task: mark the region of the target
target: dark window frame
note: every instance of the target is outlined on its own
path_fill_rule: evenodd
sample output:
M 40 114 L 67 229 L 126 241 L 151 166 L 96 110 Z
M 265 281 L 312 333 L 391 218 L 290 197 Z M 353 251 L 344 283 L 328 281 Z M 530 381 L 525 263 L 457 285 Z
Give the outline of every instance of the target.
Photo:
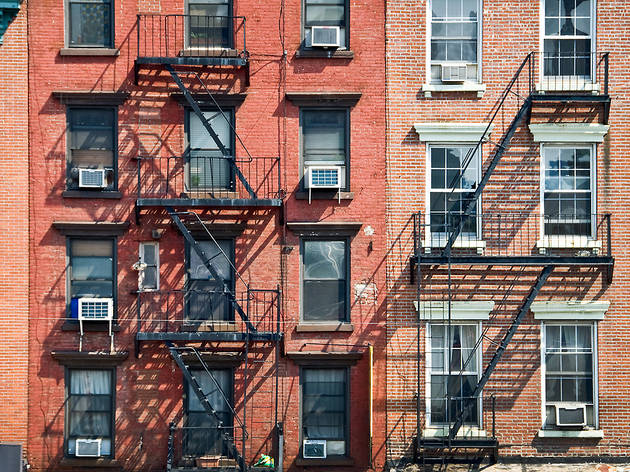
M 66 27 L 65 30 L 65 41 L 68 48 L 85 49 L 91 48 L 110 49 L 114 48 L 115 40 L 115 0 L 65 0 L 64 3 Z M 71 4 L 81 4 L 79 3 L 96 4 L 109 4 L 109 19 L 110 23 L 109 34 L 109 41 L 105 44 L 71 44 L 72 31 Z
M 344 192 L 350 192 L 351 166 L 351 158 L 350 154 L 351 146 L 351 107 L 327 106 L 304 106 L 299 108 L 299 136 L 300 156 L 299 160 L 300 178 L 300 191 L 307 191 L 304 175 L 305 167 L 304 125 L 303 112 L 318 111 L 345 111 L 345 161 L 344 165 L 345 169 L 345 185 L 338 190 Z
M 203 189 L 193 190 L 190 184 L 190 161 L 191 153 L 190 140 L 191 127 L 190 120 L 191 114 L 195 114 L 194 110 L 187 105 L 184 109 L 185 117 L 184 115 L 185 147 L 184 158 L 186 169 L 185 181 L 187 190 L 192 192 L 197 191 L 197 193 Z M 236 143 L 236 107 L 232 106 L 228 106 L 220 108 L 209 106 L 200 107 L 202 112 L 215 112 L 227 114 L 229 113 L 231 118 L 229 150 L 232 152 L 233 157 L 235 157 Z M 233 166 L 230 166 L 230 186 L 225 190 L 230 191 L 235 191 L 236 187 L 236 177 Z
M 191 280 L 190 275 L 191 251 L 194 251 L 188 242 L 185 242 L 185 270 L 186 274 L 185 291 L 187 291 Z M 231 263 L 235 266 L 235 256 L 236 252 L 235 248 L 236 244 L 236 237 L 220 237 L 216 238 L 217 242 L 222 241 L 230 241 L 231 245 L 231 253 L 229 255 L 231 259 Z M 195 325 L 196 321 L 188 319 L 189 311 L 189 302 L 187 297 L 184 304 L 184 319 L 186 323 Z M 233 267 L 230 267 L 231 284 L 228 288 L 234 293 L 236 285 L 236 275 Z M 233 306 L 228 307 L 228 318 L 227 322 L 235 321 L 235 310 Z M 212 239 L 208 237 L 203 238 L 203 234 L 195 237 L 198 242 L 207 241 L 212 241 Z M 213 320 L 205 320 L 210 322 Z
M 350 458 L 350 422 L 351 416 L 350 412 L 351 406 L 351 395 L 350 384 L 351 378 L 350 365 L 336 365 L 332 366 L 324 364 L 312 363 L 300 366 L 299 375 L 300 394 L 299 397 L 299 456 L 303 459 L 303 442 L 305 438 L 304 429 L 304 396 L 305 370 L 316 369 L 343 370 L 345 375 L 345 420 L 344 429 L 345 453 L 343 456 L 337 455 L 327 455 L 327 459 L 344 458 Z
M 327 323 L 334 322 L 349 323 L 351 320 L 351 308 L 350 304 L 351 296 L 351 237 L 329 237 L 322 235 L 323 236 L 300 237 L 300 323 Z M 305 241 L 342 241 L 345 245 L 345 308 L 344 319 L 340 320 L 310 320 L 304 318 L 305 310 L 304 302 L 305 300 L 304 292 L 305 256 Z
M 226 49 L 234 49 L 235 45 L 234 28 L 234 0 L 226 0 L 228 7 L 228 45 Z M 185 9 L 186 15 L 193 16 L 190 13 L 190 4 L 203 4 L 203 1 L 196 0 L 185 0 Z M 188 20 L 186 36 L 186 44 L 188 48 L 191 48 L 190 43 L 190 20 Z M 214 44 L 211 46 L 214 47 Z
M 66 191 L 79 191 L 83 192 L 94 193 L 95 197 L 99 194 L 106 192 L 114 192 L 118 191 L 118 163 L 119 159 L 118 150 L 118 134 L 119 130 L 118 121 L 118 106 L 99 106 L 77 105 L 69 105 L 66 109 L 66 182 L 65 187 Z M 113 159 L 113 183 L 112 188 L 94 189 L 82 189 L 78 187 L 78 182 L 76 187 L 67 185 L 71 177 L 71 172 L 74 167 L 72 164 L 72 114 L 73 110 L 87 110 L 108 110 L 113 112 L 113 127 L 112 131 L 113 141 L 112 145 Z
M 118 273 L 117 266 L 118 258 L 117 254 L 118 236 L 99 236 L 95 235 L 91 236 L 66 236 L 66 319 L 74 323 L 79 322 L 71 317 L 72 283 L 72 257 L 71 244 L 73 240 L 90 241 L 88 240 L 99 241 L 109 240 L 112 244 L 112 287 L 113 309 L 113 322 L 117 322 L 118 283 L 117 285 Z
M 225 392 L 231 405 L 234 409 L 235 382 L 235 368 L 228 366 L 220 366 L 208 365 L 208 369 L 213 370 L 224 370 L 230 372 L 230 385 L 231 389 L 230 392 Z M 185 428 L 188 424 L 190 411 L 189 406 L 190 399 L 188 394 L 189 388 L 189 384 L 185 376 L 182 376 L 183 394 L 182 398 L 183 400 L 183 423 Z M 230 424 L 225 426 L 234 427 L 234 415 L 230 413 Z M 197 370 L 202 370 L 204 369 L 200 366 L 193 365 L 190 370 L 192 371 Z M 227 455 L 227 444 L 223 442 L 223 448 L 222 455 Z M 183 451 L 184 446 L 183 443 L 181 446 Z
M 64 442 L 63 449 L 64 457 L 76 459 L 85 459 L 74 455 L 70 455 L 68 451 L 69 447 L 69 441 L 74 438 L 69 436 L 70 424 L 70 415 L 69 408 L 70 404 L 71 378 L 71 371 L 75 370 L 80 371 L 109 371 L 111 384 L 110 427 L 111 435 L 109 438 L 111 442 L 110 450 L 110 454 L 101 456 L 112 460 L 115 456 L 116 416 L 116 384 L 117 380 L 116 373 L 116 367 L 95 367 L 89 366 L 83 367 L 78 365 L 76 366 L 66 366 L 64 374 L 65 390 L 64 415 L 64 434 L 63 438 Z M 87 459 L 94 459 L 92 458 L 84 458 Z
M 350 51 L 350 0 L 344 0 L 344 12 L 345 20 L 343 25 L 334 24 L 329 26 L 340 26 L 345 28 L 345 47 L 339 50 Z M 307 0 L 301 0 L 301 20 L 300 24 L 301 30 L 301 39 L 300 48 L 309 51 L 316 50 L 319 48 L 307 47 L 306 44 L 306 28 L 311 26 L 306 25 L 306 18 Z M 319 26 L 318 24 L 313 26 Z

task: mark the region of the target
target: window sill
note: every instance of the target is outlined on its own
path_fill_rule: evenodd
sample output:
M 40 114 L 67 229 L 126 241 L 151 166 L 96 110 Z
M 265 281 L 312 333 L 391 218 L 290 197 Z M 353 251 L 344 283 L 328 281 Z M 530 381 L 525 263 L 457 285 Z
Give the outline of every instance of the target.
M 353 51 L 349 50 L 341 50 L 337 49 L 333 50 L 317 49 L 298 49 L 295 54 L 295 58 L 301 59 L 310 58 L 318 58 L 339 59 L 343 59 L 348 60 L 353 59 L 354 55 Z
M 88 322 L 84 322 L 83 328 L 85 332 L 109 332 L 109 327 L 108 322 L 104 321 L 92 321 Z M 78 321 L 66 321 L 62 324 L 61 329 L 63 331 L 79 331 L 80 329 Z M 119 325 L 114 321 L 112 328 L 112 332 L 119 332 L 121 329 L 120 325 Z
M 433 92 L 441 93 L 442 92 L 477 92 L 477 98 L 482 98 L 486 90 L 486 85 L 479 83 L 466 81 L 460 84 L 424 84 L 422 88 L 425 98 L 431 98 Z
M 122 470 L 122 466 L 117 460 L 108 458 L 79 458 L 63 457 L 58 465 L 65 467 L 90 468 L 109 468 Z
M 305 459 L 301 457 L 295 458 L 295 465 L 300 466 L 354 466 L 354 459 L 347 457 L 332 457 L 324 459 Z
M 604 434 L 603 430 L 598 430 L 592 429 L 594 430 L 539 430 L 537 434 L 539 438 L 555 438 L 578 439 L 604 439 Z
M 311 196 L 311 200 L 354 200 L 354 192 L 349 192 L 343 191 L 339 192 L 335 191 L 326 191 L 318 190 L 313 192 Z M 295 195 L 296 200 L 309 200 L 309 196 L 308 192 L 296 192 Z
M 458 432 L 456 438 L 484 438 L 488 437 L 487 431 L 477 428 L 479 427 L 462 426 Z M 443 427 L 436 426 L 427 428 L 422 431 L 422 438 L 439 438 L 448 436 L 449 432 L 449 428 L 445 426 Z
M 61 56 L 120 56 L 120 50 L 116 48 L 99 48 L 95 47 L 93 48 L 64 48 L 60 49 L 59 54 Z
M 593 239 L 586 236 L 560 236 L 556 237 L 550 236 L 552 237 L 545 237 L 542 239 L 537 241 L 536 245 L 542 255 L 546 252 L 546 249 L 591 249 L 595 254 L 599 253 L 602 247 L 602 241 Z
M 486 247 L 486 242 L 482 240 L 478 239 L 466 239 L 464 240 L 457 238 L 452 247 L 459 249 L 477 249 L 478 254 L 482 255 Z M 425 253 L 430 253 L 432 248 L 445 248 L 447 241 L 445 238 L 438 237 L 434 237 L 429 240 L 424 240 L 423 245 Z
M 69 198 L 104 199 L 118 199 L 122 198 L 121 192 L 117 191 L 91 191 L 71 190 L 67 190 L 62 193 L 62 198 Z
M 354 328 L 352 324 L 344 322 L 338 323 L 315 323 L 303 322 L 298 324 L 296 328 L 296 332 L 353 332 Z

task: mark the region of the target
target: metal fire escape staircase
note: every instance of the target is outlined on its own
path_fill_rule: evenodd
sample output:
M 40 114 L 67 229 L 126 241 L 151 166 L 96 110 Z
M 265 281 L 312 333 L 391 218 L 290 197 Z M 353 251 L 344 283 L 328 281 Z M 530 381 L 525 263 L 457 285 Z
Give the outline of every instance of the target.
M 217 427 L 220 431 L 221 436 L 227 450 L 228 456 L 236 461 L 240 472 L 246 472 L 246 465 L 245 460 L 238 450 L 234 441 L 235 437 L 234 433 L 230 434 L 229 429 L 215 408 L 208 399 L 208 395 L 202 389 L 196 378 L 192 373 L 189 364 L 187 364 L 182 353 L 186 352 L 191 354 L 195 362 L 201 365 L 204 372 L 207 373 L 222 399 L 228 407 L 233 418 L 238 423 L 238 427 L 242 429 L 243 439 L 246 439 L 248 436 L 244 422 L 238 416 L 226 394 L 222 389 L 219 383 L 208 367 L 203 358 L 197 349 L 188 346 L 182 347 L 177 347 L 170 341 L 166 343 L 172 357 L 182 372 L 186 380 L 197 397 L 200 403 L 208 415 L 216 420 Z M 167 471 L 170 472 L 172 465 L 172 458 L 167 464 Z
M 534 91 L 534 63 L 535 53 L 530 53 L 522 63 L 496 103 L 484 133 L 475 146 L 465 156 L 461 171 L 454 177 L 448 188 L 452 189 L 447 201 L 447 209 L 457 195 L 454 190 L 458 187 L 469 165 L 480 150 L 482 143 L 489 140 L 488 135 L 493 124 L 499 115 L 505 114 L 506 102 L 509 98 L 517 98 L 518 110 L 498 143 L 491 143 L 495 145 L 489 164 L 472 195 L 459 215 L 459 220 L 447 229 L 450 234 L 440 255 L 424 255 L 416 249 L 416 254 L 413 262 L 417 264 L 417 282 L 421 284 L 420 267 L 444 264 L 449 266 L 449 287 L 450 285 L 450 268 L 453 261 L 453 249 L 467 220 L 477 218 L 476 211 L 483 191 L 501 159 L 509 149 L 511 141 L 519 127 L 530 115 L 533 101 L 554 101 L 554 97 L 542 97 Z M 449 429 L 446 437 L 422 438 L 418 433 L 418 448 L 422 450 L 422 463 L 473 462 L 480 460 L 478 456 L 471 460 L 466 449 L 492 449 L 491 460 L 496 459 L 498 444 L 494 435 L 494 416 L 492 438 L 474 438 L 458 437 L 458 433 L 464 424 L 465 419 L 478 400 L 482 391 L 536 297 L 553 271 L 555 264 L 541 259 L 539 263 L 543 268 L 503 337 L 490 361 L 484 370 L 467 402 L 457 412 L 454 419 L 449 419 Z M 486 336 L 482 335 L 477 341 L 472 351 L 463 364 L 459 373 L 453 372 L 460 382 L 467 366 L 477 355 L 481 355 L 481 340 Z M 484 263 L 484 256 L 473 256 L 464 258 L 457 257 L 457 263 L 482 264 L 493 265 L 490 257 Z M 460 454 L 460 460 L 450 457 L 425 455 L 425 451 L 447 451 Z M 510 265 L 509 257 L 495 261 L 502 265 Z M 447 389 L 449 402 L 452 394 L 449 380 Z M 450 287 L 449 290 L 449 315 L 447 320 L 450 326 Z M 534 265 L 530 262 L 522 262 L 521 266 Z M 528 84 L 523 87 L 520 82 L 524 78 Z M 461 458 L 462 451 L 466 454 L 466 459 Z M 596 98 L 592 101 L 603 101 Z

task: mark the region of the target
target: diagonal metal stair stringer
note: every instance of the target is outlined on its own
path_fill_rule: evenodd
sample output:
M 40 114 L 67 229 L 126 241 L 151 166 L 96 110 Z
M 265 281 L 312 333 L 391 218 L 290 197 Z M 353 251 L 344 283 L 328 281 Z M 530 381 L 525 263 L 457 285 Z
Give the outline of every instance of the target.
M 250 320 L 248 315 L 243 309 L 232 292 L 228 287 L 227 282 L 220 275 L 213 266 L 211 262 L 213 258 L 208 257 L 181 219 L 178 213 L 171 207 L 165 207 L 175 224 L 182 234 L 189 245 L 197 254 L 214 279 L 222 284 L 225 294 L 229 299 L 238 314 L 247 327 L 248 332 L 255 333 L 257 330 Z
M 229 434 L 220 415 L 210 402 L 195 377 L 191 372 L 188 366 L 184 361 L 179 348 L 169 341 L 166 344 L 173 359 L 178 366 L 197 397 L 200 403 L 208 415 L 216 419 L 217 425 L 221 432 L 221 436 L 224 442 L 227 447 L 228 453 L 236 461 L 241 472 L 246 472 L 246 467 L 245 460 L 236 447 L 233 436 Z M 216 380 L 201 357 L 195 349 L 186 347 L 185 350 L 190 350 L 195 352 L 205 371 L 209 373 L 211 378 L 219 390 L 231 411 L 234 418 L 238 418 L 233 408 Z M 240 425 L 244 428 L 239 418 Z
M 449 431 L 448 439 L 451 440 L 455 439 L 460 428 L 467 413 L 481 393 L 498 363 L 512 339 L 523 319 L 530 309 L 531 305 L 553 271 L 554 266 L 550 265 L 544 267 L 530 291 L 524 302 L 494 354 L 492 358 L 484 371 L 475 388 L 470 396 L 473 400 L 466 405 L 461 409 Z
M 181 91 L 184 97 L 195 113 L 199 118 L 202 124 L 209 134 L 217 146 L 224 158 L 229 162 L 237 177 L 248 193 L 251 199 L 257 199 L 256 193 L 252 188 L 236 164 L 235 156 L 231 155 L 214 130 L 204 115 L 191 93 L 181 79 L 178 72 L 169 63 L 164 65 Z M 220 113 L 225 116 L 223 112 L 215 101 L 215 106 L 219 107 Z

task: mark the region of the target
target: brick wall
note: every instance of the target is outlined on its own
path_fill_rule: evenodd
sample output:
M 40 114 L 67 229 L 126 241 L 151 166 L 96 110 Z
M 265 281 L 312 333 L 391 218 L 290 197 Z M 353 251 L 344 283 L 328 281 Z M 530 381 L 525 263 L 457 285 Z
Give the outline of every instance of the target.
M 411 457 L 417 431 L 416 394 L 422 398 L 420 409 L 424 413 L 425 379 L 425 324 L 417 325 L 413 300 L 445 299 L 446 267 L 423 269 L 419 296 L 410 281 L 409 259 L 413 252 L 412 212 L 426 211 L 426 148 L 414 130 L 414 124 L 421 122 L 483 122 L 505 86 L 529 51 L 539 50 L 539 1 L 483 1 L 483 82 L 488 89 L 481 99 L 474 92 L 456 93 L 433 93 L 432 98 L 426 98 L 421 90 L 426 81 L 427 21 L 427 0 L 413 4 L 394 0 L 387 4 L 388 199 L 387 412 L 387 458 L 393 461 Z M 503 456 L 587 456 L 627 454 L 626 433 L 629 421 L 623 399 L 628 395 L 622 364 L 627 363 L 627 354 L 617 333 L 625 331 L 628 321 L 622 300 L 628 264 L 625 210 L 622 201 L 627 172 L 628 94 L 624 87 L 628 50 L 616 23 L 627 24 L 628 10 L 614 1 L 597 1 L 597 51 L 611 51 L 610 77 L 612 104 L 609 133 L 597 152 L 597 197 L 599 213 L 612 212 L 615 276 L 612 285 L 604 284 L 600 271 L 586 267 L 556 270 L 537 300 L 607 300 L 612 302 L 605 320 L 599 323 L 599 421 L 605 437 L 601 440 L 551 440 L 536 437 L 541 425 L 540 322 L 527 315 L 484 391 L 485 427 L 489 429 L 489 397 L 494 394 L 497 400 L 497 434 Z M 483 344 L 484 368 L 496 348 L 493 343 L 501 338 L 534 282 L 537 272 L 530 268 L 521 273 L 518 268 L 474 267 L 455 266 L 452 271 L 454 300 L 495 300 L 495 317 Z M 540 150 L 524 124 L 517 132 L 509 152 L 503 158 L 484 192 L 484 211 L 514 211 L 539 212 Z M 601 122 L 601 107 L 554 106 L 545 109 L 537 106 L 532 114 L 532 122 Z M 496 143 L 515 114 L 516 107 L 500 117 L 491 137 Z M 483 152 L 486 165 L 490 145 L 486 145 Z M 426 426 L 423 413 L 418 423 L 421 429 Z M 416 371 L 419 362 L 421 380 L 418 386 Z
M 149 68 L 140 71 L 138 87 L 133 84 L 133 62 L 136 56 L 136 13 L 184 13 L 184 2 L 176 0 L 115 2 L 115 46 L 121 50 L 118 57 L 62 56 L 64 13 L 58 1 L 43 0 L 29 6 L 31 51 L 30 66 L 31 183 L 33 187 L 31 252 L 33 263 L 31 279 L 31 399 L 29 403 L 29 460 L 34 470 L 63 470 L 64 392 L 64 368 L 50 356 L 53 350 L 78 350 L 78 332 L 63 330 L 66 294 L 66 238 L 51 226 L 54 221 L 128 221 L 129 229 L 118 241 L 118 318 L 120 329 L 116 334 L 116 350 L 129 352 L 129 358 L 117 368 L 116 405 L 116 461 L 127 470 L 151 470 L 165 466 L 169 422 L 182 420 L 182 376 L 162 344 L 144 342 L 139 358 L 134 357 L 137 275 L 132 269 L 140 241 L 151 241 L 151 229 L 164 229 L 160 242 L 161 288 L 178 290 L 184 286 L 184 242 L 164 211 L 143 211 L 139 225 L 134 219 L 137 155 L 166 156 L 182 154 L 185 139 L 183 107 L 168 96 L 177 89 L 167 72 Z M 352 2 L 350 19 L 352 59 L 301 59 L 294 56 L 300 44 L 300 1 L 279 2 L 237 2 L 234 14 L 247 16 L 247 44 L 251 57 L 251 86 L 246 88 L 243 70 L 204 68 L 202 78 L 211 91 L 248 94 L 236 111 L 236 129 L 252 156 L 281 156 L 281 186 L 287 193 L 284 209 L 200 211 L 204 219 L 213 223 L 244 223 L 243 233 L 236 241 L 236 267 L 254 288 L 274 288 L 279 284 L 283 291 L 282 322 L 286 350 L 367 350 L 368 343 L 375 347 L 375 370 L 384 369 L 385 203 L 384 6 L 371 1 Z M 281 224 L 281 211 L 285 221 L 351 221 L 364 223 L 351 245 L 352 333 L 296 333 L 299 316 L 299 239 Z M 352 200 L 316 200 L 311 203 L 294 197 L 298 184 L 299 128 L 297 107 L 283 97 L 286 91 L 323 91 L 361 92 L 359 103 L 351 111 Z M 121 199 L 63 198 L 66 163 L 65 106 L 51 94 L 59 90 L 129 91 L 131 97 L 119 107 L 118 168 Z M 369 458 L 367 402 L 369 364 L 366 355 L 351 369 L 351 455 L 359 471 L 384 464 L 384 377 L 375 378 L 373 457 Z M 247 414 L 250 436 L 246 450 L 248 461 L 272 451 L 274 412 L 269 412 L 268 392 L 274 391 L 274 350 L 267 345 L 251 349 L 250 360 L 262 361 L 248 383 L 253 396 L 248 399 Z M 298 469 L 294 461 L 300 447 L 298 366 L 281 356 L 280 365 L 278 421 L 285 423 L 285 468 Z M 83 350 L 107 350 L 108 338 L 102 333 L 87 333 Z M 356 283 L 376 288 L 376 296 L 354 298 Z M 202 346 L 209 349 L 242 350 L 242 345 Z M 243 379 L 237 370 L 235 391 L 242 392 Z M 242 416 L 244 407 L 237 398 L 236 409 Z M 255 422 L 264 417 L 263 427 Z
M 26 21 L 26 2 L 24 2 L 17 16 L 6 31 L 0 51 L 0 225 L 3 229 L 0 238 L 0 258 L 3 262 L 0 277 L 0 401 L 3 406 L 0 416 L 0 442 L 14 442 L 26 447 L 28 375 L 28 320 L 29 259 L 28 248 L 29 238 L 28 217 L 29 191 L 28 168 L 28 103 Z

